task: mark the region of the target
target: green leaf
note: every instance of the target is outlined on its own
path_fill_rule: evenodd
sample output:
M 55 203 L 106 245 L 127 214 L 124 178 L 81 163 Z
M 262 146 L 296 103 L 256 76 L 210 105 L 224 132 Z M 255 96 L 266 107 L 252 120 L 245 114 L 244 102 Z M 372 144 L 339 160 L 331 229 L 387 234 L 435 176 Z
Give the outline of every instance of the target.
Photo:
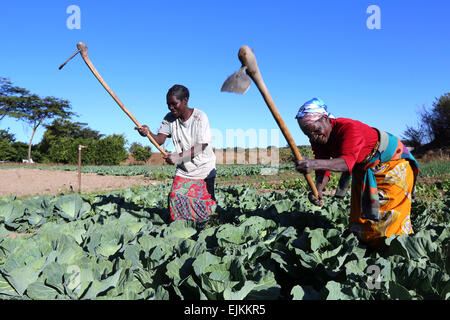
M 27 296 L 32 299 L 37 300 L 53 300 L 57 298 L 59 294 L 56 290 L 50 287 L 45 285 L 42 281 L 36 281 L 28 286 L 26 292 Z
M 412 298 L 411 294 L 409 292 L 406 288 L 399 284 L 393 281 L 389 281 L 389 290 L 390 298 L 392 299 L 407 300 L 411 300 Z
M 205 273 L 211 265 L 215 265 L 220 263 L 220 258 L 208 252 L 204 252 L 197 257 L 193 263 L 192 266 L 196 275 L 199 276 Z
M 66 264 L 70 265 L 71 264 L 77 264 L 75 263 L 85 255 L 81 247 L 78 246 L 74 238 L 61 234 L 63 235 L 57 236 L 56 234 L 57 238 L 53 240 L 54 249 L 56 250 L 57 254 L 56 260 L 60 265 Z
M 169 295 L 168 291 L 161 286 L 158 286 L 156 290 L 156 291 L 150 288 L 146 290 L 149 290 L 154 291 L 146 297 L 146 299 L 151 300 L 169 300 Z
M 103 280 L 94 280 L 82 298 L 83 300 L 87 300 L 96 298 L 99 294 L 103 294 L 109 289 L 116 287 L 120 276 L 123 269 L 119 269 L 115 274 Z
M 250 292 L 255 288 L 256 284 L 252 281 L 245 281 L 244 285 L 238 290 L 237 291 L 233 291 L 231 287 L 228 287 L 224 289 L 223 295 L 225 300 L 241 300 L 245 299 Z
M 450 281 L 448 281 L 444 288 L 443 288 L 441 293 L 440 296 L 442 300 L 450 300 Z
M 341 284 L 337 282 L 333 281 L 329 281 L 324 288 L 328 290 L 328 294 L 326 298 L 328 300 L 346 300 L 348 299 L 347 295 L 343 294 L 341 290 Z
M 196 229 L 190 227 L 187 221 L 179 220 L 172 222 L 164 231 L 164 235 L 163 233 L 164 238 L 181 238 L 186 239 L 191 237 L 197 233 Z
M 49 286 L 56 288 L 59 292 L 59 293 L 63 293 L 64 291 L 63 280 L 64 272 L 60 264 L 59 264 L 55 262 L 51 262 L 47 264 L 43 270 L 43 278 L 45 279 L 45 283 Z
M 392 236 L 386 240 L 386 244 L 389 245 L 387 255 L 400 255 L 406 258 L 411 259 L 419 259 L 424 257 L 429 258 L 434 258 L 438 247 L 437 244 L 432 242 L 429 234 L 428 234 L 421 231 L 416 234 L 412 235 L 401 235 L 403 236 L 396 235 Z
M 365 271 L 367 267 L 367 262 L 364 258 L 359 260 L 352 260 L 345 264 L 345 268 L 346 274 L 347 276 L 352 275 L 365 276 L 367 275 Z
M 329 245 L 330 244 L 328 240 L 324 237 L 323 233 L 323 229 L 319 228 L 309 231 L 309 236 L 311 240 L 311 249 L 312 251 L 316 251 L 320 249 Z
M 28 265 L 16 268 L 4 274 L 8 281 L 16 291 L 19 295 L 23 295 L 25 291 L 29 285 L 37 280 L 39 275 L 41 271 L 40 269 L 41 261 L 38 261 Z
M 147 288 L 152 286 L 154 282 L 153 278 L 156 272 L 151 270 L 150 271 L 140 268 L 133 271 L 135 276 L 140 282 L 143 286 Z
M 303 300 L 305 293 L 302 287 L 298 285 L 297 285 L 292 288 L 290 293 L 293 297 L 293 300 Z
M 257 266 L 255 272 L 251 277 L 249 274 L 249 279 L 255 283 L 255 286 L 252 290 L 247 297 L 248 299 L 273 300 L 278 299 L 280 295 L 280 291 L 281 287 L 276 281 L 274 273 L 272 271 L 266 270 Z
M 167 267 L 167 273 L 166 273 L 168 277 L 174 280 L 174 283 L 177 287 L 181 281 L 189 275 L 189 270 L 191 265 L 189 262 L 186 266 L 185 264 L 188 259 L 191 263 L 192 260 L 194 260 L 187 255 L 183 255 L 182 257 L 178 258 L 176 258 L 167 264 L 166 269 Z
M 0 222 L 2 222 L 3 221 L 5 225 L 11 229 L 16 230 L 20 227 L 20 224 L 15 222 L 17 222 L 23 217 L 25 208 L 20 202 L 16 202 L 18 203 L 14 203 L 4 204 L 0 205 Z
M 3 224 L 0 224 L 0 242 L 10 234 L 10 231 L 9 231 L 5 228 Z
M 241 244 L 245 242 L 246 237 L 245 232 L 245 228 L 241 228 L 234 226 L 230 224 L 227 224 L 220 226 L 216 234 L 217 240 L 218 240 L 218 244 L 223 247 L 227 246 L 229 243 L 234 244 Z
M 91 207 L 89 203 L 84 201 L 78 194 L 71 194 L 69 195 L 61 196 L 55 204 L 55 209 L 56 207 L 58 213 L 64 218 L 72 221 L 82 217 L 90 211 Z
M 133 234 L 136 235 L 145 225 L 146 227 L 146 223 L 142 222 L 128 222 L 126 225 Z
M 187 292 L 186 297 L 187 299 L 206 300 L 207 300 L 207 296 L 204 294 L 203 290 L 194 280 L 191 274 L 182 282 L 183 291 Z
M 95 250 L 96 254 L 100 255 L 106 258 L 110 258 L 109 257 L 114 255 L 115 254 L 120 250 L 122 246 L 121 244 L 117 244 L 117 240 L 116 239 L 112 239 L 108 241 L 110 242 L 103 242 L 98 246 L 97 246 Z
M 293 296 L 293 300 L 317 300 L 319 296 L 319 293 L 311 286 L 301 286 L 297 285 L 293 287 L 291 291 L 291 295 Z
M 80 298 L 93 281 L 99 278 L 99 276 L 95 274 L 95 269 L 91 266 L 89 262 L 85 261 L 80 261 L 80 264 L 69 265 L 64 267 L 63 270 L 64 270 L 63 283 L 65 291 L 74 299 Z
M 14 289 L 4 277 L 0 274 L 0 294 L 2 294 L 15 297 L 16 296 L 18 296 L 17 292 Z
M 140 249 L 137 244 L 131 245 L 129 244 L 128 246 L 127 244 L 124 250 L 124 259 L 127 261 L 131 262 L 132 266 L 135 267 L 142 267 L 142 263 L 141 263 L 139 255 L 140 253 Z
M 285 212 L 289 212 L 292 206 L 292 201 L 290 200 L 280 200 L 273 203 L 274 207 L 278 214 L 284 213 Z

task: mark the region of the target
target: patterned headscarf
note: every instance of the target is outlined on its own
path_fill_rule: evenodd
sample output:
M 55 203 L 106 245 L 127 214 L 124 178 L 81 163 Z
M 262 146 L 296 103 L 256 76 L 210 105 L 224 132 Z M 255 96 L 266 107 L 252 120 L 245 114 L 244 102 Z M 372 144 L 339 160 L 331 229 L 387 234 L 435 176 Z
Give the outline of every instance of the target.
M 321 118 L 325 114 L 330 118 L 335 119 L 335 116 L 327 111 L 327 106 L 321 99 L 317 98 L 313 98 L 302 105 L 299 110 L 295 118 L 298 119 L 302 119 L 302 122 L 312 122 L 316 121 Z

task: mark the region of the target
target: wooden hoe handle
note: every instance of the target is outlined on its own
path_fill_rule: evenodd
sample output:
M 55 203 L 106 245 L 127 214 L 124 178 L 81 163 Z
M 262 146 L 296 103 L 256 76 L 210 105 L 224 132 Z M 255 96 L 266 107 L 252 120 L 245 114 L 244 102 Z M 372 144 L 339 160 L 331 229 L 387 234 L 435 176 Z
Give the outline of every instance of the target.
M 258 67 L 256 59 L 251 49 L 247 46 L 244 46 L 240 48 L 238 55 L 240 62 L 241 60 L 242 65 L 247 67 L 246 72 L 252 79 L 258 88 L 271 112 L 283 134 L 289 145 L 297 160 L 302 160 L 302 157 L 287 127 L 275 105 L 265 84 L 262 77 Z M 305 177 L 315 197 L 318 197 L 317 189 L 313 180 L 310 174 L 305 174 Z
M 88 56 L 88 51 L 87 47 L 84 43 L 80 42 L 77 45 L 83 59 L 91 71 L 97 79 L 119 106 L 129 117 L 136 125 L 140 127 L 141 125 L 119 99 L 116 95 L 106 83 L 93 65 Z M 167 154 L 154 139 L 149 133 L 147 136 L 151 143 L 165 156 L 167 156 Z

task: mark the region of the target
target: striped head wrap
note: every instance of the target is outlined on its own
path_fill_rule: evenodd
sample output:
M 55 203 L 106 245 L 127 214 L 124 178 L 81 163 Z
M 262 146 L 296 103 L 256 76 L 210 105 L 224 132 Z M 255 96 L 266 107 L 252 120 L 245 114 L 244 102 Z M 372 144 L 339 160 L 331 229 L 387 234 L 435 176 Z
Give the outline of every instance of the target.
M 327 106 L 321 99 L 317 98 L 313 98 L 302 105 L 299 110 L 295 118 L 298 119 L 302 119 L 303 122 L 312 122 L 316 121 L 321 118 L 325 114 L 330 118 L 335 119 L 335 116 L 327 111 Z

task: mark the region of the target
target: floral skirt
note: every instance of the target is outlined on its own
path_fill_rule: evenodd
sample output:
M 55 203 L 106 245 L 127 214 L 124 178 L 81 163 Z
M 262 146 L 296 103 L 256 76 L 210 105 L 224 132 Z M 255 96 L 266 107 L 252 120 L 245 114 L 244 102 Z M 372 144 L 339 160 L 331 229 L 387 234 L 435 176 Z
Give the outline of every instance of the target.
M 214 213 L 217 206 L 214 195 L 214 178 L 201 179 L 195 180 L 175 176 L 173 182 L 171 190 L 169 194 L 169 204 L 170 216 L 172 220 L 188 220 L 201 221 L 206 220 Z
M 380 208 L 380 213 L 377 219 L 364 216 L 361 203 L 361 197 L 362 181 L 364 174 L 364 170 L 355 166 L 352 177 L 352 181 L 351 212 L 349 221 L 350 225 L 350 230 L 356 233 L 362 241 L 372 244 L 377 245 L 382 238 L 394 235 L 410 234 L 413 233 L 410 218 L 412 192 L 414 180 L 414 174 L 409 162 L 405 159 L 387 161 L 386 163 L 378 164 L 374 169 Z

